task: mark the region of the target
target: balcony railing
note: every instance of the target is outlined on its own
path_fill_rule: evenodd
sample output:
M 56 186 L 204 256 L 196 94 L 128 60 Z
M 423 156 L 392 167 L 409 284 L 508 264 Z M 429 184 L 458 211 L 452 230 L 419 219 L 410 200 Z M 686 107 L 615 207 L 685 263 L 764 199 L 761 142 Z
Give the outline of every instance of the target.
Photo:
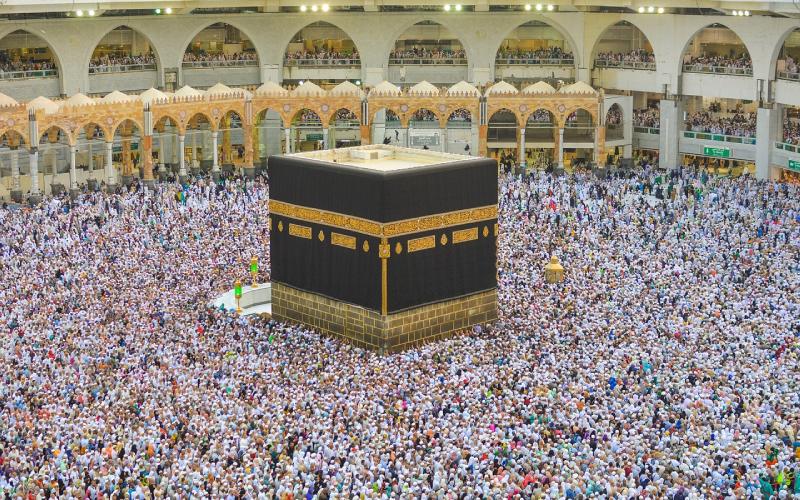
M 800 153 L 800 145 L 780 142 L 776 142 L 775 145 L 776 148 L 782 150 L 793 153 Z
M 752 76 L 752 67 L 743 68 L 724 66 L 712 66 L 704 64 L 684 64 L 683 69 L 684 72 L 694 73 L 717 74 L 740 76 Z
M 800 73 L 782 72 L 778 72 L 778 79 L 788 80 L 795 81 L 800 81 Z
M 30 79 L 33 78 L 50 78 L 58 76 L 58 69 L 47 69 L 45 70 L 36 70 L 14 71 L 0 71 L 0 80 Z
M 660 129 L 651 127 L 634 126 L 634 132 L 637 133 L 651 134 L 656 135 L 660 135 Z
M 574 66 L 574 59 L 560 58 L 549 58 L 527 57 L 496 57 L 496 65 L 530 65 L 553 66 Z
M 467 58 L 389 58 L 389 65 L 434 65 L 432 66 L 441 65 L 451 66 L 458 65 L 467 65 Z
M 599 60 L 595 60 L 595 67 L 605 69 L 620 69 L 643 70 L 648 70 L 652 71 L 656 69 L 656 62 L 639 62 Z
M 683 137 L 691 139 L 711 140 L 712 141 L 733 143 L 755 145 L 757 140 L 753 137 L 733 136 L 700 132 L 688 131 L 683 131 Z
M 155 63 L 144 63 L 140 64 L 113 65 L 101 66 L 90 66 L 89 70 L 89 74 L 114 73 L 120 73 L 138 71 L 154 71 L 157 69 Z
M 238 60 L 219 60 L 197 61 L 184 61 L 181 67 L 189 69 L 208 68 L 233 67 L 253 67 L 258 66 L 258 60 L 250 59 L 242 59 Z
M 314 67 L 318 68 L 325 67 L 323 68 L 336 67 L 360 67 L 361 63 L 360 58 L 348 59 L 317 59 L 313 58 L 303 59 L 295 59 L 287 58 L 284 62 L 284 66 L 291 67 Z

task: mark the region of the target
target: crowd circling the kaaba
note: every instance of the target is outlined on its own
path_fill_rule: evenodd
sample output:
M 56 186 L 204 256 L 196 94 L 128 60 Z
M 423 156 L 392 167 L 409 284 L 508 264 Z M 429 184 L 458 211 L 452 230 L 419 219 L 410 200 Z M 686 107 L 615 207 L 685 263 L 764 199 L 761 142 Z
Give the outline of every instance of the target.
M 243 319 L 205 304 L 246 276 L 250 255 L 260 257 L 261 281 L 269 279 L 268 183 L 232 178 L 217 184 L 205 179 L 114 193 L 50 198 L 36 208 L 0 208 L 0 491 L 8 498 L 471 498 L 789 498 L 800 495 L 800 268 L 798 262 L 800 195 L 797 186 L 742 178 L 716 178 L 695 170 L 655 171 L 647 167 L 599 181 L 588 174 L 501 176 L 499 188 L 499 321 L 452 338 L 388 356 L 369 353 L 304 329 L 261 318 Z M 555 254 L 567 270 L 563 284 L 545 284 L 541 268 Z

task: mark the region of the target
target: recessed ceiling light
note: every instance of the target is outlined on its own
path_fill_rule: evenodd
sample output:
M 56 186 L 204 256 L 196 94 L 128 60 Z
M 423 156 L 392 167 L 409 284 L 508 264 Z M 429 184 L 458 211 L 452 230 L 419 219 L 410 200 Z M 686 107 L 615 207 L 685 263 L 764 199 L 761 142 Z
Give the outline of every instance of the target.
M 312 5 L 311 9 L 313 13 L 318 11 L 318 9 L 317 5 Z
M 543 5 L 541 4 L 536 4 L 535 8 L 536 8 L 537 11 L 542 11 L 543 7 Z
M 524 7 L 525 11 L 530 11 L 531 9 L 531 5 L 526 3 Z
M 548 4 L 550 5 L 547 5 L 547 9 L 548 11 L 552 11 L 554 10 L 554 6 L 552 4 Z
M 663 7 L 659 7 L 658 9 L 658 13 L 661 14 L 662 14 L 666 11 L 665 10 Z
M 750 16 L 750 12 L 746 10 L 745 12 L 744 10 L 744 15 L 746 16 Z
M 640 13 L 644 13 L 645 11 L 645 7 L 641 6 L 638 8 L 638 12 Z
M 166 14 L 172 14 L 173 10 L 171 7 L 169 7 L 165 9 Z
M 307 6 L 305 5 L 301 5 L 300 7 L 300 11 L 302 12 L 306 12 L 307 10 Z
M 322 11 L 324 12 L 328 12 L 330 8 L 328 4 L 323 4 L 322 7 Z
M 88 14 L 90 17 L 95 15 L 95 11 L 90 9 L 88 12 Z
M 449 12 L 451 10 L 451 6 L 449 4 L 445 4 L 444 6 L 444 10 Z
M 83 16 L 83 11 L 79 9 L 79 10 L 76 11 L 76 16 L 81 17 Z
M 156 8 L 155 11 L 156 14 L 161 14 L 161 12 L 162 12 L 160 8 Z
M 647 13 L 652 13 L 656 10 L 655 9 L 653 6 L 649 6 L 651 7 L 648 7 L 647 11 L 649 12 Z
M 456 4 L 455 6 L 455 10 L 457 11 L 461 11 L 462 9 L 462 5 L 460 4 Z

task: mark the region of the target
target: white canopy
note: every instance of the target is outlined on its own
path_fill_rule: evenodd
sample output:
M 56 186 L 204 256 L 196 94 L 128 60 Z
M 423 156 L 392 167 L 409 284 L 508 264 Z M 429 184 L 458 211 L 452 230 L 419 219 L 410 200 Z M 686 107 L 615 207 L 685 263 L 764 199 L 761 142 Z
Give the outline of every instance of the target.
M 446 93 L 448 95 L 461 94 L 459 95 L 478 96 L 480 91 L 473 85 L 467 82 L 462 80 L 449 88 Z
M 136 100 L 136 97 L 125 94 L 117 90 L 115 90 L 108 94 L 101 99 L 101 101 L 106 103 L 119 102 L 127 102 L 131 101 Z
M 91 98 L 82 93 L 78 93 L 73 95 L 61 103 L 62 105 L 75 106 L 85 105 L 89 104 L 93 104 L 96 102 Z
M 173 94 L 177 97 L 195 97 L 202 96 L 203 92 L 193 88 L 187 85 L 185 85 Z
M 288 96 L 290 92 L 278 84 L 271 81 L 267 81 L 256 89 L 255 93 L 263 95 L 269 95 Z
M 401 89 L 393 84 L 385 80 L 371 89 L 370 94 L 389 96 L 396 96 L 401 93 Z
M 594 95 L 598 92 L 590 86 L 584 82 L 579 81 L 572 84 L 562 87 L 559 91 L 559 93 L 568 94 L 590 94 Z
M 53 114 L 59 111 L 60 106 L 53 101 L 43 96 L 40 96 L 32 100 L 27 103 L 26 108 L 28 110 L 44 110 L 46 114 Z
M 512 85 L 504 81 L 501 81 L 488 88 L 485 95 L 510 94 L 517 94 L 519 91 Z
M 540 81 L 535 83 L 524 88 L 522 91 L 523 94 L 546 94 L 555 93 L 556 89 L 544 81 Z
M 351 82 L 347 81 L 344 81 L 339 84 L 329 91 L 329 94 L 333 96 L 362 96 L 363 98 L 364 92 L 360 88 Z
M 409 95 L 438 95 L 440 91 L 437 87 L 427 81 L 423 80 L 410 88 L 408 92 Z
M 169 96 L 163 92 L 155 88 L 151 88 L 139 95 L 139 99 L 145 103 L 149 103 L 155 100 L 160 100 L 165 99 Z
M 294 89 L 293 94 L 296 96 L 320 96 L 325 95 L 326 92 L 320 87 L 312 82 L 308 81 L 304 81 L 301 85 Z

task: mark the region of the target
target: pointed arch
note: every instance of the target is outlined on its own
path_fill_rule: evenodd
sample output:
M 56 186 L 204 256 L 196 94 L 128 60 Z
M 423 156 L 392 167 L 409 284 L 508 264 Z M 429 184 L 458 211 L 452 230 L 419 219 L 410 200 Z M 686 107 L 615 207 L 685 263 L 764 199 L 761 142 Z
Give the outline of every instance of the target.
M 534 15 L 507 31 L 497 47 L 495 51 L 495 59 L 508 39 L 518 30 L 532 23 L 539 23 L 554 30 L 560 35 L 572 54 L 574 65 L 578 66 L 581 55 L 578 46 L 568 30 L 553 20 L 540 15 Z
M 126 28 L 136 35 L 143 37 L 148 43 L 150 51 L 153 55 L 157 71 L 161 71 L 163 64 L 155 45 L 150 38 L 140 30 L 123 23 L 119 23 L 108 30 L 98 37 L 94 39 L 89 52 L 86 58 L 86 67 L 90 68 L 96 51 L 102 41 L 113 32 L 122 28 Z
M 391 65 L 392 54 L 398 50 L 398 42 L 401 41 L 401 37 L 407 33 L 416 26 L 421 26 L 436 25 L 445 29 L 454 37 L 451 39 L 457 41 L 464 54 L 463 58 L 468 62 L 475 59 L 472 48 L 464 44 L 462 38 L 466 38 L 458 34 L 458 30 L 451 26 L 449 22 L 441 22 L 438 20 L 434 20 L 423 17 L 416 17 L 402 24 L 399 24 L 392 37 L 393 43 L 390 48 L 389 59 Z
M 311 28 L 320 27 L 333 28 L 341 32 L 352 45 L 352 50 L 348 50 L 349 48 L 343 48 L 343 53 L 355 54 L 358 57 L 340 58 L 344 60 L 353 60 L 357 59 L 359 62 L 359 66 L 361 66 L 360 52 L 356 43 L 351 35 L 346 31 L 336 24 L 326 20 L 316 20 L 305 25 L 294 34 L 291 39 L 286 42 L 284 51 L 283 60 L 284 65 L 288 65 L 291 61 L 290 49 L 292 44 L 301 34 L 305 30 Z
M 782 34 L 778 42 L 774 48 L 770 59 L 769 74 L 778 76 L 778 72 L 800 75 L 800 32 L 800 27 L 791 27 Z M 793 62 L 797 67 L 795 71 L 790 71 L 795 69 L 784 65 L 782 69 L 778 67 L 779 61 L 784 60 L 787 55 L 792 57 Z M 787 52 L 787 43 L 790 38 L 797 38 L 797 44 L 792 46 L 796 55 L 792 56 Z M 791 80 L 800 79 L 799 75 L 798 78 L 792 77 Z
M 626 19 L 606 26 L 595 41 L 590 56 L 592 65 L 597 66 L 600 61 L 604 61 L 609 67 L 617 67 L 625 69 L 640 69 L 657 70 L 656 64 L 657 56 L 654 47 L 645 33 L 639 26 Z M 608 52 L 618 52 L 614 49 L 610 50 L 603 47 L 619 41 L 628 42 L 624 55 L 632 56 L 635 51 L 641 52 L 633 59 L 642 59 L 640 61 L 619 61 L 623 64 L 611 64 L 614 60 L 608 61 L 612 58 L 604 58 L 599 55 Z M 614 29 L 631 32 L 631 38 L 606 38 Z M 642 63 L 651 63 L 652 67 L 648 64 Z M 639 39 L 635 38 L 640 35 Z M 632 64 L 624 64 L 628 62 Z M 641 64 L 633 64 L 637 62 Z
M 258 48 L 254 42 L 253 43 L 254 38 L 251 33 L 244 29 L 233 19 L 226 18 L 226 20 L 214 23 L 206 24 L 192 31 L 190 35 L 183 43 L 184 50 L 181 54 L 181 60 L 177 62 L 180 67 L 184 62 L 184 54 L 186 54 L 191 44 L 199 34 L 208 29 L 218 25 L 229 26 L 236 29 L 242 34 L 246 36 L 252 47 L 256 55 L 256 64 L 259 64 L 263 56 L 258 52 Z
M 752 52 L 742 38 L 731 28 L 721 23 L 711 23 L 703 26 L 698 29 L 686 40 L 680 53 L 678 71 L 679 74 L 686 72 L 684 63 L 688 54 L 687 52 L 690 46 L 696 41 L 701 33 L 710 29 L 724 29 L 731 33 L 742 47 L 744 47 L 744 53 L 750 61 L 750 70 L 748 75 L 752 76 L 752 59 L 751 54 Z
M 0 41 L 11 35 L 24 33 L 40 40 L 44 43 L 50 53 L 57 72 L 58 78 L 61 79 L 63 71 L 62 58 L 58 51 L 55 50 L 55 46 L 43 35 L 34 33 L 32 30 L 24 28 L 11 27 L 0 35 Z

